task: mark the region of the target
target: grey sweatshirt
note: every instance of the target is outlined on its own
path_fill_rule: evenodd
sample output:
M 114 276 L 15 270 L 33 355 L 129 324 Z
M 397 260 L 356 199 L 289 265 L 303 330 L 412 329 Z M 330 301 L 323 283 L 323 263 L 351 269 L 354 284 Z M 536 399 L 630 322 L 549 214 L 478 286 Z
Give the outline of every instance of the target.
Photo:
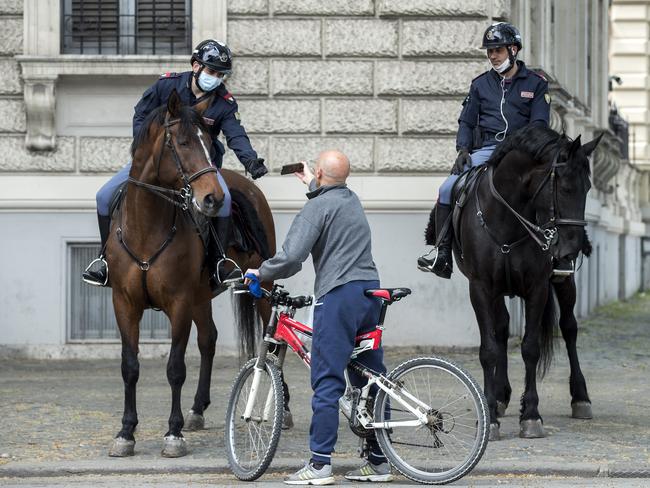
M 261 280 L 273 280 L 287 278 L 299 272 L 308 255 L 312 254 L 315 271 L 315 281 L 314 288 L 315 296 L 319 298 L 336 287 L 349 282 L 359 280 L 380 280 L 371 253 L 371 237 L 369 225 L 358 197 L 344 184 L 316 188 L 314 179 L 307 194 L 308 201 L 293 221 L 281 251 L 261 265 L 259 271 Z

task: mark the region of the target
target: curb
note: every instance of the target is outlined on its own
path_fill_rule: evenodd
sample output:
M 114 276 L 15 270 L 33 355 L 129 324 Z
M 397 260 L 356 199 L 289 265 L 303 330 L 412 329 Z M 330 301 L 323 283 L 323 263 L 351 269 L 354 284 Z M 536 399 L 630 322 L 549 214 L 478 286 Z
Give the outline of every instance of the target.
M 62 477 L 83 475 L 168 474 L 231 474 L 225 458 L 204 459 L 132 459 L 108 458 L 104 460 L 72 461 L 37 463 L 16 463 L 0 466 L 0 478 Z M 650 466 L 626 465 L 602 463 L 577 463 L 569 464 L 557 462 L 541 462 L 532 463 L 512 463 L 502 462 L 486 464 L 480 464 L 471 472 L 469 476 L 500 476 L 513 475 L 577 477 L 582 478 L 650 478 Z M 272 473 L 292 472 L 300 467 L 301 463 L 294 458 L 277 458 L 267 472 Z M 334 472 L 340 474 L 348 470 L 358 467 L 359 461 L 355 459 L 335 459 Z

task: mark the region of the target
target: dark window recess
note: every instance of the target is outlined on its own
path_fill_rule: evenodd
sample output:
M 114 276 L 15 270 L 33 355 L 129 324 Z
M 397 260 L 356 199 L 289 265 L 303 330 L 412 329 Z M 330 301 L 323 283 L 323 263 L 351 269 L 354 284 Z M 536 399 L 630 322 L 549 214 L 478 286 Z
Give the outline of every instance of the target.
M 191 50 L 191 0 L 62 0 L 62 53 L 67 54 L 188 54 Z

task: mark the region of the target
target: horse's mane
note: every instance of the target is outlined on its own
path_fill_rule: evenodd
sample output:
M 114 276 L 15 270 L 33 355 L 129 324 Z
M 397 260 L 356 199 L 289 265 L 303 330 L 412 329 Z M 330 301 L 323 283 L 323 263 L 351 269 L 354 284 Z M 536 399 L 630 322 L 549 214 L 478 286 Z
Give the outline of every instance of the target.
M 164 124 L 168 106 L 164 104 L 150 112 L 143 122 L 139 131 L 135 136 L 131 145 L 130 151 L 133 159 L 136 150 L 140 145 L 149 141 L 149 132 L 150 126 L 154 123 L 160 125 Z M 182 106 L 178 117 L 180 125 L 178 135 L 183 136 L 187 136 L 195 132 L 194 128 L 198 126 L 201 130 L 206 131 L 208 130 L 201 115 L 191 107 L 187 106 Z
M 567 150 L 574 141 L 563 133 L 561 134 L 546 126 L 532 124 L 525 126 L 507 136 L 505 140 L 497 146 L 486 164 L 488 164 L 496 167 L 509 152 L 516 150 L 526 153 L 532 158 L 539 161 L 550 162 L 558 149 L 563 150 Z M 589 177 L 590 171 L 589 164 L 587 158 L 571 158 L 573 164 L 566 166 L 569 171 L 583 170 Z

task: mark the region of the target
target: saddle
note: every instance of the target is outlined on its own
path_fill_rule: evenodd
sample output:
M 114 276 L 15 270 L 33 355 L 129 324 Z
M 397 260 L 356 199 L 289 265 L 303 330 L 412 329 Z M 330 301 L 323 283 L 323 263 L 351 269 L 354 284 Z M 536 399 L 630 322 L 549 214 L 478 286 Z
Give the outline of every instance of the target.
M 484 163 L 483 165 L 475 166 L 462 173 L 455 183 L 452 189 L 452 221 L 451 226 L 453 231 L 454 241 L 460 251 L 462 257 L 462 251 L 460 227 L 460 219 L 465 206 L 470 196 L 475 190 L 477 183 L 487 167 Z

